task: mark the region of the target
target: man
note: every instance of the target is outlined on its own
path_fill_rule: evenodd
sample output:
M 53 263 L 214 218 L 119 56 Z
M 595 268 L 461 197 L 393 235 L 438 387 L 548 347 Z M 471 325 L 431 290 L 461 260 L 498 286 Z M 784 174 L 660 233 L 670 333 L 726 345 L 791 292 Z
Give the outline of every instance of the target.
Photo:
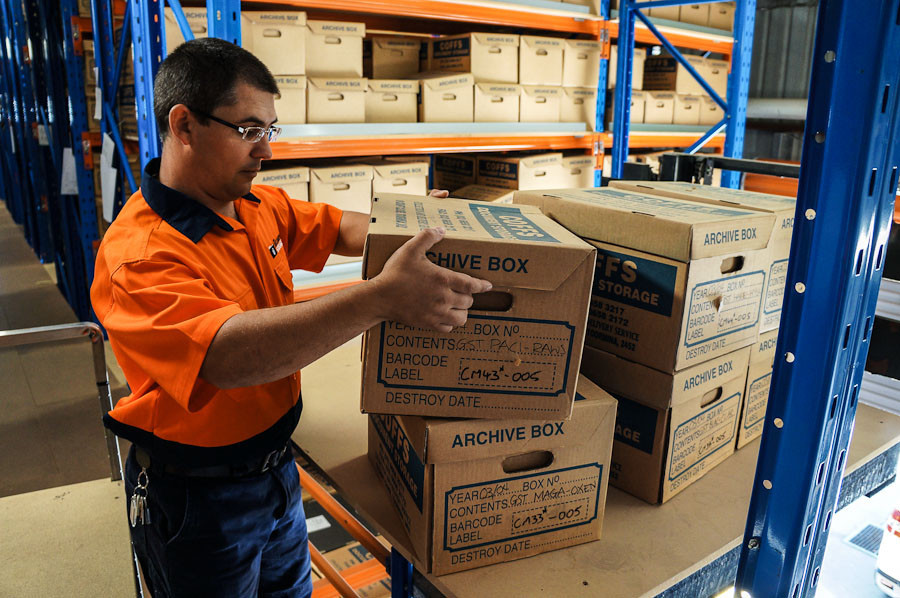
M 289 199 L 281 189 L 251 185 L 278 132 L 273 97 L 279 90 L 265 66 L 248 52 L 215 38 L 180 45 L 161 66 L 154 87 L 154 113 L 163 143 L 161 159 L 148 163 L 141 190 L 131 197 L 107 233 L 98 253 L 91 300 L 132 391 L 105 417 L 105 425 L 134 444 L 125 465 L 134 546 L 154 598 L 170 596 L 307 596 L 312 593 L 307 538 L 298 478 L 287 446 L 301 412 L 299 369 L 385 319 L 446 331 L 465 323 L 473 294 L 490 290 L 490 283 L 435 266 L 424 253 L 443 236 L 440 229 L 426 229 L 399 249 L 376 278 L 307 303 L 293 304 L 290 268 L 320 271 L 330 254 L 362 255 L 369 216 Z

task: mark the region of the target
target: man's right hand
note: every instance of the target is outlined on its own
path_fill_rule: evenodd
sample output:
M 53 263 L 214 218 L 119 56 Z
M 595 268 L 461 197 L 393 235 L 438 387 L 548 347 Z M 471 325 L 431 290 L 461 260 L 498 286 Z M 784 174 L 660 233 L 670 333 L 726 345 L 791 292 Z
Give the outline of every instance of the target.
M 492 287 L 490 282 L 437 266 L 428 260 L 425 253 L 444 237 L 444 230 L 439 228 L 424 229 L 399 248 L 386 263 L 381 273 L 371 280 L 378 285 L 381 307 L 380 312 L 385 319 L 396 321 L 411 326 L 430 328 L 442 332 L 447 332 L 466 323 L 469 308 L 473 305 L 473 294 L 489 291 Z

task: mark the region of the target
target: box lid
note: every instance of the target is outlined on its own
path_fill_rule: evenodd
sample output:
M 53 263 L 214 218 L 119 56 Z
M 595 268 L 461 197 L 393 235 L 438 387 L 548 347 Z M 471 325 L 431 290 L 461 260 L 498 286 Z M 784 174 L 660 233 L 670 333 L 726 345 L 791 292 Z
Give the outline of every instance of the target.
M 364 278 L 370 279 L 380 273 L 385 263 L 397 248 L 425 228 L 440 226 L 447 230 L 444 238 L 431 249 L 429 256 L 440 254 L 450 260 L 449 269 L 492 281 L 495 291 L 501 291 L 504 287 L 554 291 L 563 282 L 588 258 L 593 259 L 595 249 L 530 206 L 517 206 L 453 199 L 422 198 L 405 195 L 376 193 L 374 197 L 363 267 Z M 374 239 L 378 241 L 378 253 L 369 250 Z
M 269 25 L 277 27 L 292 26 L 307 26 L 306 13 L 301 11 L 241 11 L 241 18 L 246 20 L 255 25 Z
M 524 35 L 520 38 L 522 44 L 532 49 L 547 49 L 548 51 L 563 49 L 565 40 L 561 38 L 541 36 L 528 36 Z
M 458 419 L 427 418 L 412 416 L 397 416 L 401 426 L 405 431 L 412 447 L 422 458 L 425 464 L 456 462 L 506 455 L 519 455 L 529 452 L 583 444 L 590 438 L 598 427 L 609 425 L 609 418 L 615 418 L 617 401 L 608 393 L 583 376 L 579 375 L 571 419 L 563 421 Z
M 492 83 L 486 82 L 488 83 L 476 83 L 475 86 L 484 94 L 492 96 L 501 96 L 505 97 L 516 96 L 520 95 L 520 86 L 516 84 Z
M 367 81 L 368 89 L 373 92 L 390 93 L 418 93 L 418 86 L 417 82 L 412 80 L 392 79 L 370 79 Z
M 793 213 L 796 207 L 796 198 L 748 191 L 731 189 L 707 185 L 700 185 L 684 182 L 660 181 L 612 181 L 609 186 L 642 193 L 660 194 L 670 197 L 713 204 L 729 206 L 758 211 L 775 212 L 789 211 Z
M 309 85 L 318 89 L 337 92 L 365 92 L 368 80 L 364 78 L 308 78 Z
M 490 46 L 508 46 L 519 47 L 519 35 L 513 34 L 485 33 L 472 33 L 472 37 L 478 44 Z
M 280 75 L 274 77 L 276 82 L 280 89 L 307 89 L 307 78 L 302 75 Z
M 309 29 L 313 34 L 320 35 L 348 36 L 361 37 L 365 37 L 365 23 L 334 21 L 308 20 L 306 24 Z
M 288 184 L 309 182 L 310 168 L 307 166 L 296 166 L 296 167 L 272 169 L 260 171 L 254 182 L 257 184 L 262 184 L 276 186 Z
M 474 76 L 470 73 L 455 73 L 451 74 L 445 73 L 425 73 L 417 76 L 421 84 L 434 91 L 440 91 L 474 86 Z
M 371 180 L 373 177 L 373 169 L 370 165 L 355 164 L 350 165 L 345 165 L 316 168 L 310 168 L 310 177 L 323 182 L 333 183 L 338 182 L 348 182 Z
M 561 163 L 563 156 L 561 152 L 549 152 L 540 154 L 528 155 L 514 155 L 492 154 L 486 154 L 479 156 L 479 162 L 499 162 L 515 164 L 519 164 L 527 168 L 531 168 L 543 166 L 553 166 Z
M 597 89 L 593 88 L 575 87 L 565 87 L 561 89 L 563 93 L 568 96 L 579 97 L 592 97 L 592 98 L 597 96 Z
M 770 368 L 774 362 L 776 352 L 779 330 L 775 329 L 768 332 L 760 334 L 756 342 L 751 348 L 750 364 L 767 364 Z
M 206 32 L 207 28 L 207 13 L 205 7 L 183 7 L 184 15 L 194 33 Z M 177 24 L 173 10 L 168 5 L 165 9 L 165 19 L 173 24 Z M 303 14 L 305 20 L 305 13 L 300 13 Z M 84 43 L 91 40 L 85 40 Z
M 598 189 L 566 190 L 518 191 L 513 202 L 539 206 L 544 213 L 581 237 L 639 250 L 685 262 L 696 259 L 765 248 L 768 243 L 775 217 L 771 214 L 739 208 L 705 204 L 696 202 L 637 193 L 607 187 Z
M 390 178 L 417 176 L 427 176 L 429 169 L 429 162 L 422 160 L 398 161 L 382 159 L 362 160 L 367 164 L 371 165 L 376 173 L 381 177 Z
M 417 40 L 405 38 L 383 37 L 377 37 L 372 40 L 377 47 L 382 49 L 409 50 L 413 50 L 418 51 L 422 42 Z
M 521 85 L 521 88 L 523 93 L 529 96 L 536 97 L 558 97 L 562 95 L 562 87 L 544 86 Z
M 594 164 L 594 157 L 589 155 L 579 155 L 574 156 L 562 157 L 562 163 L 564 168 L 583 168 L 585 167 L 592 168 Z
M 508 198 L 511 204 L 514 191 L 507 188 L 503 188 L 477 184 L 475 185 L 468 185 L 456 190 L 450 194 L 451 197 L 456 198 L 491 202 Z
M 590 40 L 576 39 L 565 40 L 567 49 L 574 50 L 579 50 L 589 52 L 601 52 L 603 44 L 600 42 Z

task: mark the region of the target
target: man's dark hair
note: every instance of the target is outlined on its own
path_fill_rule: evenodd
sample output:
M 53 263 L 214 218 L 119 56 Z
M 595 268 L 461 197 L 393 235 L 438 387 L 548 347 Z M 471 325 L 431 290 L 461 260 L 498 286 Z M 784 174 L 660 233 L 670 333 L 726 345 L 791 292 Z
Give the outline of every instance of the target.
M 239 81 L 272 94 L 278 94 L 279 90 L 273 76 L 265 65 L 251 53 L 229 42 L 215 38 L 206 38 L 187 42 L 177 47 L 160 65 L 154 85 L 154 113 L 160 137 L 164 141 L 168 133 L 168 115 L 174 105 L 183 104 L 196 111 L 211 114 L 217 107 L 237 103 L 235 88 Z M 195 115 L 203 125 L 208 120 L 200 114 Z

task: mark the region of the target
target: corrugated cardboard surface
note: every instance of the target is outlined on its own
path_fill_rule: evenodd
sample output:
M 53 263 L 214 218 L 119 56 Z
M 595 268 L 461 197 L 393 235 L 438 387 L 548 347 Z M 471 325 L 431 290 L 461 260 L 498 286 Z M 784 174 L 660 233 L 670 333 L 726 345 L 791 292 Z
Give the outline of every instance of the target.
M 301 201 L 308 201 L 309 197 L 309 167 L 303 166 L 295 166 L 297 167 L 283 168 L 261 171 L 254 180 L 254 184 L 258 184 L 269 185 L 281 188 L 292 198 Z
M 689 94 L 701 94 L 706 93 L 697 80 L 673 57 L 667 55 L 647 57 L 644 66 L 644 72 L 643 89 L 647 91 L 658 90 Z M 706 62 L 703 57 L 688 55 L 684 57 L 699 74 L 703 75 L 706 68 Z
M 476 184 L 463 187 L 451 193 L 450 197 L 463 199 L 483 201 L 506 204 L 512 204 L 514 191 L 510 189 Z
M 547 86 L 534 86 L 522 85 L 521 90 L 520 110 L 519 121 L 524 122 L 560 122 L 560 108 L 563 88 Z
M 737 449 L 741 448 L 762 434 L 771 382 L 772 373 L 778 338 L 778 328 L 760 335 L 756 342 L 751 348 L 749 367 L 737 441 Z
M 363 78 L 362 42 L 365 35 L 365 23 L 331 21 L 319 21 L 311 20 L 307 22 L 305 72 L 310 77 Z
M 365 99 L 365 122 L 417 122 L 418 85 L 415 81 L 405 80 L 389 80 L 381 79 L 377 80 L 369 79 Z
M 375 37 L 377 38 L 364 40 L 364 50 L 371 53 L 368 61 L 364 60 L 364 68 L 365 76 L 376 79 L 400 79 L 413 76 L 419 72 L 420 62 L 420 51 L 423 44 L 420 40 L 412 38 L 386 37 Z
M 474 93 L 474 122 L 515 122 L 519 120 L 521 86 L 514 84 L 476 83 Z
M 473 75 L 475 82 L 495 82 L 518 83 L 519 36 L 512 34 L 488 33 L 473 33 L 439 38 L 431 41 L 430 68 L 436 71 L 455 72 L 467 72 Z
M 644 93 L 644 99 L 645 103 L 644 110 L 643 122 L 650 124 L 672 124 L 674 120 L 675 99 L 676 94 L 672 92 L 655 92 L 649 91 Z
M 310 184 L 309 193 L 311 202 L 331 204 L 343 210 L 347 210 L 368 213 L 371 207 L 373 168 L 367 165 L 347 165 L 330 167 L 310 169 Z
M 311 123 L 358 123 L 365 122 L 367 80 L 362 78 L 338 78 L 334 79 L 320 78 L 310 78 L 308 88 L 308 105 L 307 120 Z
M 724 112 L 718 104 L 709 96 L 703 95 L 705 96 L 701 96 L 702 100 L 700 123 L 702 125 L 711 125 L 716 124 L 724 118 Z
M 700 96 L 687 94 L 676 94 L 674 105 L 674 113 L 673 120 L 674 124 L 696 125 L 700 125 L 700 120 L 702 104 Z
M 599 79 L 599 71 L 598 67 L 602 45 L 598 42 L 587 40 L 566 40 L 563 62 L 563 86 L 570 87 L 597 87 Z
M 473 154 L 435 154 L 433 158 L 433 183 L 436 189 L 454 191 L 465 186 L 476 184 L 477 172 L 477 156 Z
M 306 74 L 306 13 L 295 11 L 272 12 L 268 11 L 241 11 L 242 46 L 259 58 L 273 74 L 298 75 Z
M 275 77 L 281 95 L 276 97 L 275 108 L 280 123 L 301 124 L 306 123 L 307 83 L 306 76 L 281 76 Z
M 617 398 L 618 406 L 610 484 L 651 503 L 665 502 L 733 453 L 749 358 L 749 347 L 674 374 L 666 374 L 586 346 L 582 366 L 582 373 Z
M 601 531 L 605 503 L 616 402 L 610 395 L 583 377 L 578 380 L 578 396 L 571 420 L 546 422 L 516 420 L 442 420 L 374 415 L 369 418 L 369 457 L 385 483 L 409 533 L 418 557 L 438 575 L 507 561 L 597 539 Z
M 711 4 L 709 18 L 707 26 L 728 31 L 733 31 L 733 23 L 735 10 L 735 6 L 734 2 L 719 2 Z
M 183 7 L 184 14 L 195 39 L 199 39 L 208 37 L 208 26 L 206 9 L 201 7 Z M 178 25 L 171 8 L 167 6 L 165 9 L 165 21 L 166 55 L 170 54 L 178 45 L 182 44 L 185 40 Z M 90 13 L 86 16 L 90 17 Z
M 395 193 L 423 196 L 428 194 L 428 181 L 429 163 L 423 159 L 404 162 L 392 160 L 374 160 L 364 160 L 373 167 L 374 174 L 373 181 L 373 194 L 380 193 Z
M 775 218 L 768 246 L 769 260 L 764 269 L 766 273 L 766 286 L 760 330 L 765 332 L 779 327 L 796 206 L 795 198 L 711 186 L 677 182 L 643 182 L 613 181 L 610 186 L 630 191 L 639 192 L 715 205 L 728 206 L 774 214 Z
M 562 82 L 564 40 L 558 37 L 522 36 L 520 41 L 519 58 L 519 83 L 530 85 L 545 85 L 560 86 Z
M 594 156 L 583 155 L 581 156 L 573 156 L 563 157 L 562 164 L 563 177 L 568 180 L 568 186 L 572 188 L 585 188 L 594 187 Z
M 584 122 L 590 131 L 595 131 L 597 118 L 596 112 L 597 90 L 588 88 L 563 88 L 563 94 L 560 99 L 560 122 Z
M 361 408 L 366 412 L 453 417 L 548 419 L 568 418 L 574 396 L 577 365 L 580 358 L 595 250 L 533 208 L 449 199 L 436 199 L 380 194 L 375 197 L 363 268 L 364 278 L 376 277 L 394 251 L 423 228 L 440 225 L 447 231 L 445 237 L 428 252 L 428 258 L 438 265 L 491 281 L 494 288 L 489 296 L 508 300 L 508 309 L 470 309 L 467 323 L 447 334 L 411 327 L 387 321 L 367 331 L 365 338 Z
M 704 26 L 708 25 L 710 10 L 710 4 L 692 4 L 690 5 L 684 5 L 680 6 L 679 17 L 679 22 L 689 23 Z
M 482 154 L 478 156 L 477 184 L 510 189 L 547 189 L 564 184 L 561 167 L 562 154 L 558 152 L 553 152 L 527 156 L 517 155 Z
M 434 73 L 427 73 L 420 76 L 419 120 L 423 122 L 474 122 L 474 85 L 475 79 L 471 73 L 458 74 Z
M 632 60 L 632 90 L 643 90 L 644 66 L 647 55 L 646 51 L 641 48 L 635 48 Z M 607 88 L 614 89 L 616 85 L 617 69 L 617 45 L 614 44 L 610 46 L 610 55 L 608 65 L 608 71 Z

